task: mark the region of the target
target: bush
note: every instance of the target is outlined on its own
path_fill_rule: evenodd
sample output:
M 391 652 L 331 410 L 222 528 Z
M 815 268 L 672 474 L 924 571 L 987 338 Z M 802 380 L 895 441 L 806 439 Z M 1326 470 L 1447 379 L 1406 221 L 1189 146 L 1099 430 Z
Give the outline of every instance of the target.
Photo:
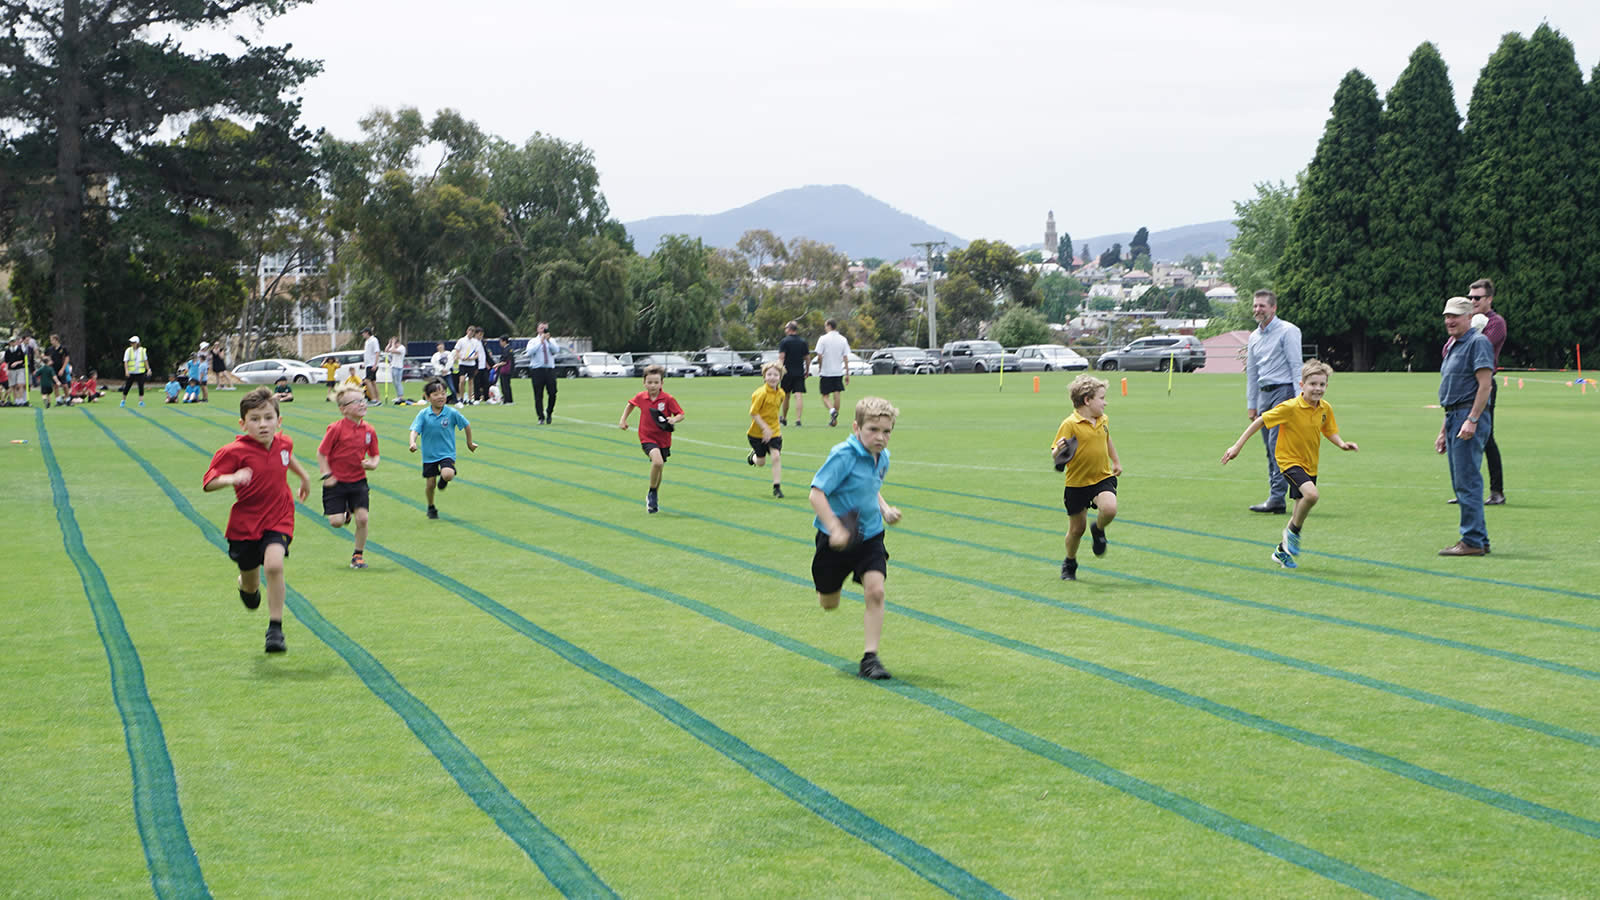
M 1013 308 L 1008 311 L 989 329 L 988 337 L 1009 348 L 1052 341 L 1054 336 L 1043 314 L 1035 310 Z

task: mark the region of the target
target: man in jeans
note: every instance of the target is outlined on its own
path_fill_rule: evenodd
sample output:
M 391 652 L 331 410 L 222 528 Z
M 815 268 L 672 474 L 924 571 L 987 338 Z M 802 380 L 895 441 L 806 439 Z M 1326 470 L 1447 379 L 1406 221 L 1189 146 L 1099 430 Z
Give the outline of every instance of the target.
M 1474 304 L 1466 297 L 1454 297 L 1446 302 L 1442 316 L 1450 339 L 1444 345 L 1438 398 L 1445 415 L 1435 443 L 1435 452 L 1447 455 L 1452 483 L 1460 512 L 1459 542 L 1438 552 L 1442 556 L 1483 556 L 1489 554 L 1489 540 L 1486 530 L 1481 465 L 1485 445 L 1492 434 L 1492 415 L 1488 409 L 1493 383 L 1494 355 L 1490 341 L 1470 325 Z
M 535 402 L 534 406 L 539 425 L 551 425 L 557 390 L 557 380 L 555 374 L 555 359 L 561 349 L 549 336 L 548 323 L 542 322 L 537 325 L 537 336 L 528 343 L 529 372 L 534 392 Z M 548 406 L 544 400 L 548 391 Z
M 1301 333 L 1297 326 L 1276 317 L 1277 297 L 1271 290 L 1258 290 L 1253 296 L 1253 314 L 1259 326 L 1248 337 L 1246 364 L 1247 416 L 1251 422 L 1259 415 L 1294 397 L 1302 362 Z M 1248 507 L 1253 512 L 1279 514 L 1286 512 L 1287 480 L 1280 471 L 1275 456 L 1278 427 L 1262 429 L 1268 465 L 1269 495 L 1267 501 Z
M 1493 283 L 1490 279 L 1484 278 L 1473 282 L 1469 288 L 1467 298 L 1472 302 L 1475 315 L 1484 315 L 1487 321 L 1480 330 L 1493 347 L 1495 367 L 1498 371 L 1500 353 L 1507 336 L 1506 320 L 1492 309 L 1494 293 Z M 1484 505 L 1501 505 L 1505 503 L 1502 461 L 1496 434 L 1491 433 L 1485 445 L 1484 454 L 1487 465 L 1489 480 L 1489 495 Z M 1499 383 L 1491 381 L 1491 393 L 1487 408 L 1491 415 L 1495 412 Z M 1453 496 L 1448 502 L 1453 504 L 1458 502 Z

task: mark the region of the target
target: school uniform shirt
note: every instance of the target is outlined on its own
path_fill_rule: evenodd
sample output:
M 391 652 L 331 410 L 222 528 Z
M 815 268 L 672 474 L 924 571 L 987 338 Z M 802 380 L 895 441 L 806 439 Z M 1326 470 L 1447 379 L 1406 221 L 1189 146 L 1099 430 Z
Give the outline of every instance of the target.
M 767 425 L 775 438 L 781 436 L 779 417 L 782 402 L 786 393 L 778 388 L 771 388 L 764 383 L 751 394 L 750 416 L 759 416 Z M 762 438 L 762 429 L 753 421 L 747 433 L 749 437 Z
M 474 338 L 463 338 L 457 342 L 458 358 L 459 365 L 463 367 L 477 367 L 481 365 L 483 354 L 483 345 Z
M 1264 427 L 1279 427 L 1275 456 L 1280 471 L 1299 465 L 1311 476 L 1316 476 L 1322 436 L 1331 436 L 1339 432 L 1332 407 L 1324 400 L 1313 406 L 1301 395 L 1279 404 L 1263 414 Z
M 204 364 L 198 359 L 191 359 L 186 364 L 188 377 L 192 383 L 197 385 L 204 379 Z
M 812 479 L 810 487 L 822 490 L 835 516 L 841 517 L 853 510 L 857 515 L 857 535 L 862 540 L 869 540 L 885 530 L 878 498 L 889 467 L 889 452 L 886 448 L 875 458 L 853 433 L 847 440 L 835 445 Z M 820 533 L 827 531 L 819 517 L 814 517 L 814 526 Z
M 825 377 L 843 377 L 846 373 L 847 360 L 850 349 L 847 339 L 836 330 L 825 334 L 818 340 L 816 351 L 820 364 L 819 375 Z
M 363 480 L 367 477 L 367 471 L 361 463 L 368 456 L 379 457 L 378 440 L 374 427 L 364 421 L 353 421 L 342 416 L 329 425 L 317 452 L 328 459 L 331 471 L 337 481 L 351 483 Z
M 1066 487 L 1086 487 L 1096 484 L 1112 475 L 1113 469 L 1109 454 L 1108 416 L 1103 414 L 1091 423 L 1075 411 L 1060 424 L 1051 448 L 1064 439 L 1076 438 L 1078 442 L 1076 452 L 1064 470 Z
M 419 435 L 419 447 L 424 463 L 436 462 L 446 459 L 454 459 L 456 451 L 455 432 L 468 426 L 469 422 L 460 412 L 449 406 L 444 407 L 435 415 L 430 405 L 419 410 L 409 430 Z
M 148 355 L 146 350 L 143 346 L 127 348 L 124 353 L 124 361 L 126 374 L 140 374 L 148 371 Z
M 662 430 L 656 422 L 652 410 L 658 410 L 668 417 L 682 414 L 682 410 L 677 401 L 663 389 L 653 401 L 647 391 L 641 391 L 628 401 L 630 405 L 638 408 L 642 414 L 638 430 L 641 444 L 652 443 L 663 448 L 671 448 L 672 433 Z
M 206 485 L 219 476 L 232 474 L 243 468 L 249 468 L 253 476 L 248 484 L 234 487 L 235 499 L 224 536 L 230 540 L 259 540 L 266 531 L 274 531 L 292 536 L 294 524 L 294 501 L 287 482 L 287 474 L 293 451 L 293 442 L 286 434 L 276 434 L 270 445 L 265 447 L 253 437 L 242 435 L 216 452 L 203 481 Z

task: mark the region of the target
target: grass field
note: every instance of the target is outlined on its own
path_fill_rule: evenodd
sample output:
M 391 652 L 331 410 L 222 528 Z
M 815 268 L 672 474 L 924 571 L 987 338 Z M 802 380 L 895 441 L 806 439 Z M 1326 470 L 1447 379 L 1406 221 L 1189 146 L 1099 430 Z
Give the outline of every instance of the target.
M 555 426 L 536 427 L 525 381 L 516 406 L 467 409 L 481 447 L 426 521 L 417 459 L 403 450 L 414 409 L 373 409 L 385 460 L 374 474 L 369 570 L 348 569 L 350 533 L 326 527 L 316 495 L 301 509 L 289 564 L 288 654 L 262 654 L 265 613 L 240 608 L 221 534 L 232 496 L 199 488 L 210 454 L 235 434 L 237 393 L 213 392 L 209 406 L 0 411 L 6 512 L 4 751 L 7 816 L 0 875 L 8 896 L 627 896 L 631 897 L 1250 896 L 1600 897 L 1600 491 L 1595 478 L 1600 399 L 1546 380 L 1501 389 L 1497 430 L 1506 460 L 1508 505 L 1488 510 L 1491 558 L 1439 559 L 1457 535 L 1444 458 L 1434 455 L 1436 375 L 1335 375 L 1327 395 L 1356 454 L 1323 445 L 1321 488 L 1298 571 L 1279 570 L 1268 555 L 1286 519 L 1246 512 L 1266 492 L 1260 439 L 1226 469 L 1217 460 L 1245 425 L 1241 376 L 1128 377 L 1128 397 L 1111 388 L 1110 428 L 1125 467 L 1108 556 L 1082 555 L 1078 583 L 1058 580 L 1066 518 L 1047 446 L 1066 413 L 1066 374 L 1049 374 L 1036 395 L 1025 377 L 887 376 L 855 379 L 848 398 L 881 393 L 901 408 L 885 495 L 905 516 L 888 534 L 887 683 L 853 677 L 861 646 L 860 593 L 825 614 L 810 585 L 809 476 L 846 428 L 828 429 L 813 392 L 802 428 L 785 429 L 785 501 L 769 497 L 768 474 L 743 464 L 750 379 L 671 381 L 685 411 L 655 517 L 643 513 L 647 461 L 615 421 L 637 381 L 563 381 Z M 313 391 L 285 409 L 285 426 L 307 468 L 334 408 Z

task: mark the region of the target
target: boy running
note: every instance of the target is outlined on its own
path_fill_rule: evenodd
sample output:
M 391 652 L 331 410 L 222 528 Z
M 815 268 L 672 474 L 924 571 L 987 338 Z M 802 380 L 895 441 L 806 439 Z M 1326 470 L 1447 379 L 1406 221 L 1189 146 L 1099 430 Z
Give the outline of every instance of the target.
M 1238 441 L 1225 451 L 1221 461 L 1224 465 L 1238 454 L 1246 441 L 1263 427 L 1279 426 L 1275 461 L 1289 483 L 1289 496 L 1294 502 L 1293 513 L 1271 558 L 1281 566 L 1292 569 L 1297 567 L 1295 557 L 1299 555 L 1301 530 L 1312 507 L 1318 502 L 1319 492 L 1316 483 L 1321 438 L 1324 434 L 1336 446 L 1345 451 L 1358 451 L 1358 444 L 1342 440 L 1332 408 L 1323 399 L 1331 372 L 1329 365 L 1313 358 L 1303 364 L 1300 385 L 1300 394 L 1271 408 L 1252 421 Z
M 428 519 L 438 519 L 438 513 L 435 504 L 435 490 L 443 491 L 456 476 L 456 450 L 455 429 L 464 431 L 468 450 L 475 452 L 479 445 L 473 441 L 470 423 L 459 411 L 446 405 L 447 390 L 443 382 L 436 380 L 428 383 L 423 390 L 428 406 L 417 414 L 410 428 L 409 451 L 418 452 L 420 441 L 423 458 L 422 473 L 425 480 L 425 493 Z
M 203 480 L 203 491 L 210 492 L 232 486 L 236 495 L 225 534 L 229 544 L 228 555 L 239 567 L 238 588 L 240 600 L 249 611 L 260 607 L 260 586 L 264 570 L 270 621 L 265 636 L 265 652 L 278 654 L 286 650 L 282 624 L 286 590 L 285 563 L 294 528 L 294 500 L 287 483 L 288 471 L 300 477 L 299 501 L 307 500 L 310 490 L 309 475 L 294 456 L 292 439 L 281 432 L 278 404 L 270 388 L 259 387 L 240 398 L 240 424 L 244 433 L 215 453 Z
M 643 380 L 644 389 L 628 401 L 619 422 L 619 429 L 628 430 L 628 420 L 635 406 L 640 410 L 639 436 L 641 448 L 651 461 L 649 484 L 646 500 L 646 509 L 651 515 L 659 511 L 658 492 L 662 477 L 665 461 L 669 457 L 673 430 L 686 416 L 676 400 L 662 389 L 665 370 L 663 366 L 653 365 L 645 368 Z
M 352 388 L 342 388 L 337 396 L 341 418 L 330 424 L 318 449 L 318 464 L 321 475 L 323 509 L 331 527 L 341 528 L 349 521 L 354 520 L 354 546 L 350 568 L 365 569 L 364 550 L 368 531 L 369 509 L 369 487 L 365 473 L 379 466 L 379 446 L 375 429 L 364 421 L 368 408 L 365 392 Z
M 812 563 L 813 581 L 823 610 L 837 609 L 844 580 L 849 575 L 862 586 L 864 598 L 864 653 L 858 668 L 859 677 L 881 681 L 893 677 L 877 658 L 884 617 L 886 568 L 888 557 L 883 538 L 884 528 L 901 520 L 901 512 L 884 501 L 880 491 L 890 463 L 887 444 L 899 411 L 883 398 L 866 397 L 857 403 L 851 437 L 833 447 L 811 482 L 809 497 L 815 516 L 814 520 L 816 549 Z
M 752 422 L 746 436 L 753 451 L 747 455 L 747 464 L 764 466 L 770 453 L 772 469 L 772 493 L 775 498 L 782 498 L 781 481 L 781 450 L 782 446 L 780 410 L 787 398 L 786 392 L 778 387 L 785 371 L 779 362 L 769 362 L 762 366 L 763 385 L 754 391 L 751 398 L 750 415 Z
M 1061 580 L 1076 581 L 1077 553 L 1086 525 L 1091 536 L 1093 555 L 1103 557 L 1108 547 L 1105 531 L 1117 514 L 1117 478 L 1123 470 L 1108 429 L 1108 418 L 1105 414 L 1107 382 L 1086 374 L 1077 377 L 1069 387 L 1069 398 L 1075 410 L 1058 428 L 1052 448 L 1057 470 L 1065 473 L 1064 504 L 1069 515 L 1069 528 L 1065 537 L 1065 556 L 1060 571 Z M 1091 508 L 1098 510 L 1096 522 L 1088 525 L 1086 511 Z

